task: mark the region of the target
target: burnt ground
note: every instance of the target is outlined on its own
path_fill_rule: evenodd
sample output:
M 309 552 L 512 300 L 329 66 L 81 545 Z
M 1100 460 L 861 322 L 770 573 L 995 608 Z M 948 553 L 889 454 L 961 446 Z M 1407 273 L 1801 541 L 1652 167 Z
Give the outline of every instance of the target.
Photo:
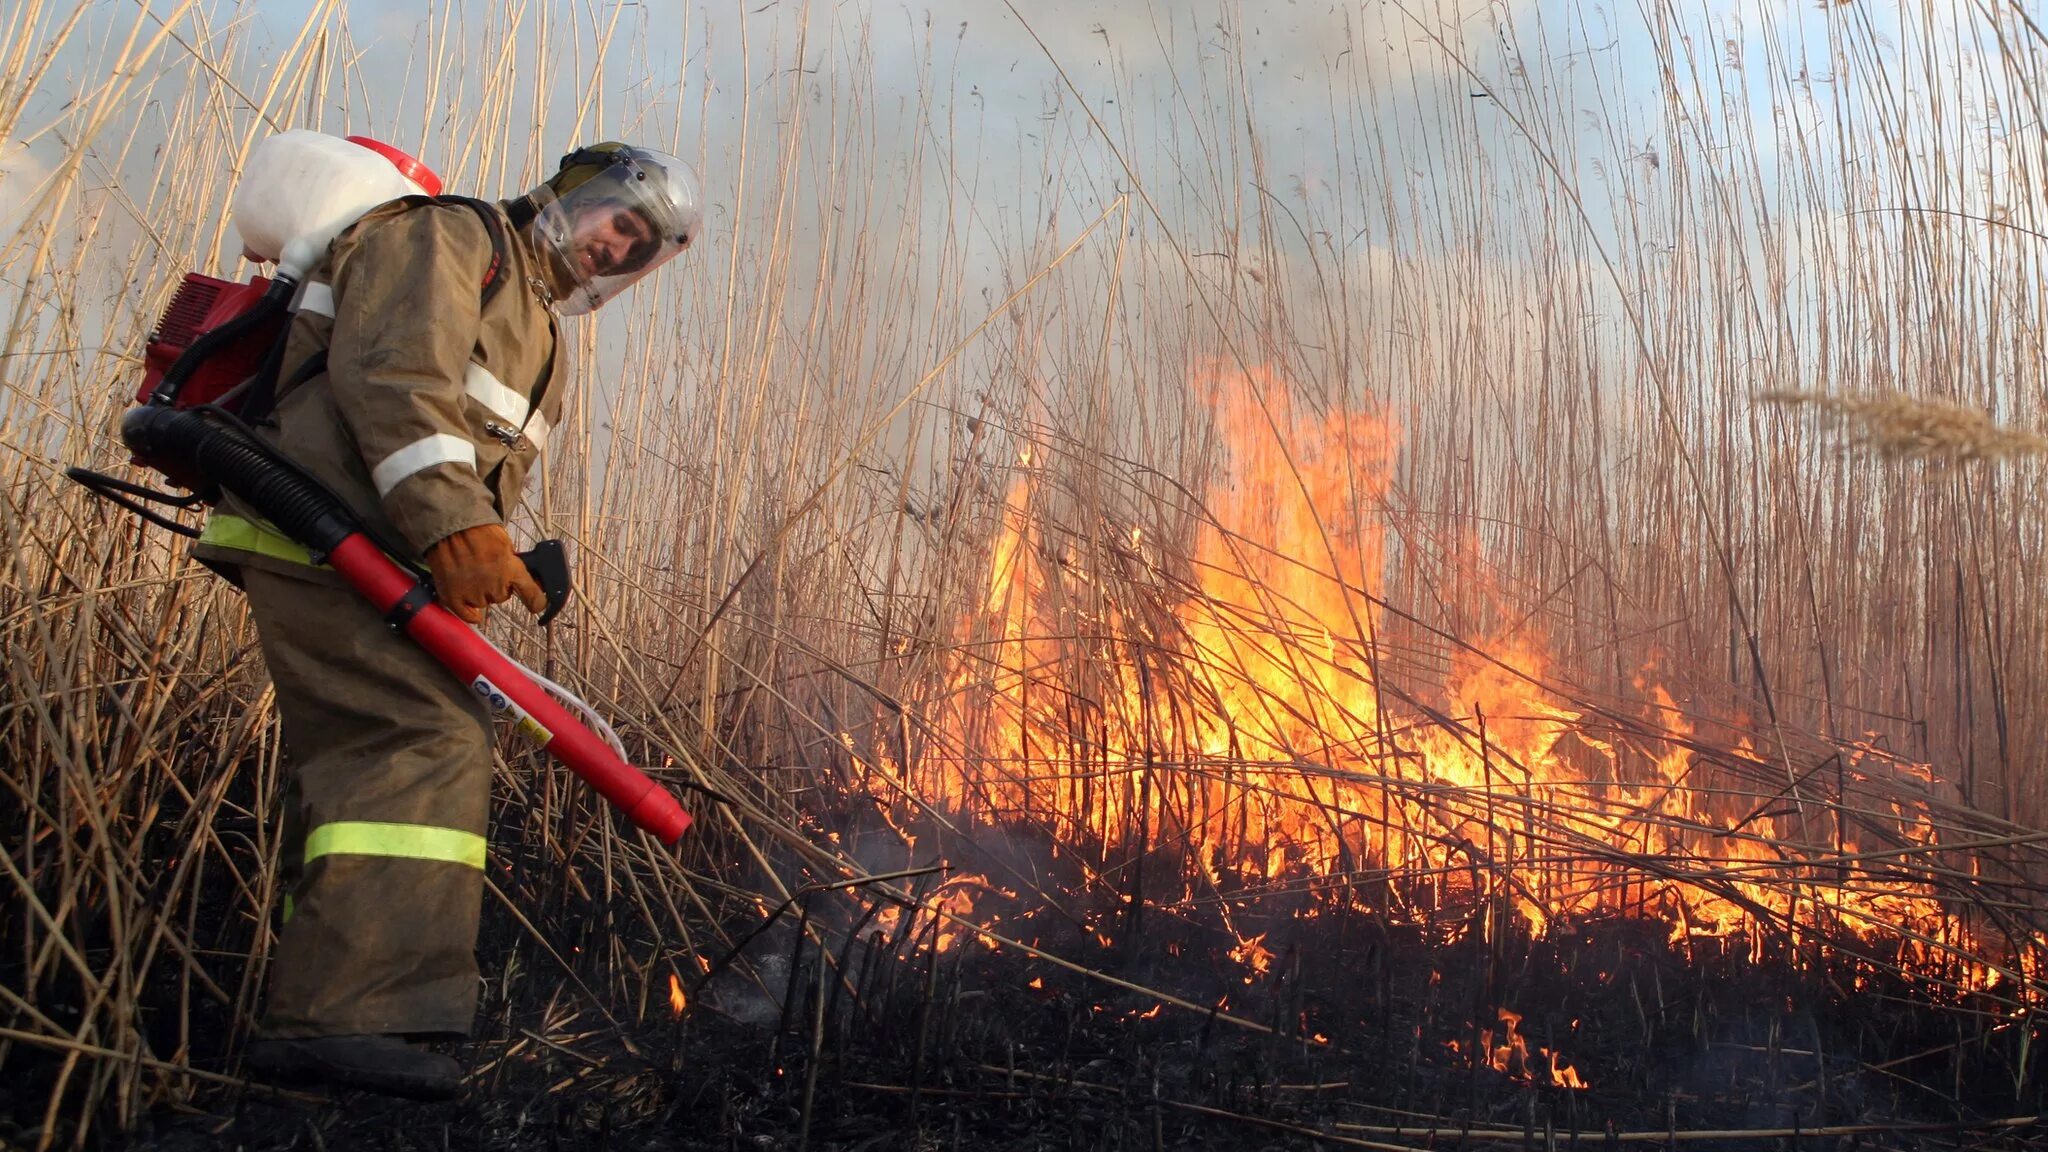
M 812 919 L 845 965 L 819 981 L 815 946 L 798 946 L 797 911 L 758 936 L 672 1019 L 663 989 L 642 1004 L 614 985 L 604 1010 L 546 954 L 516 943 L 495 955 L 530 970 L 518 1003 L 486 1002 L 480 1037 L 455 1049 L 475 1072 L 464 1100 L 413 1106 L 349 1092 L 331 1097 L 203 1085 L 186 1103 L 159 1107 L 129 1136 L 93 1135 L 92 1146 L 141 1149 L 1086 1149 L 1408 1147 L 1964 1148 L 2025 1146 L 2048 1137 L 2028 1120 L 2044 1108 L 2040 1030 L 1999 1023 L 1986 1006 L 1924 984 L 1874 977 L 1848 960 L 1710 940 L 1675 949 L 1662 921 L 1611 919 L 1539 940 L 1488 928 L 1484 914 L 1426 929 L 1297 906 L 1262 929 L 1271 967 L 1257 976 L 1228 954 L 1234 938 L 1159 915 L 1103 933 L 1050 912 L 1016 911 L 998 929 L 1094 971 L 1087 975 L 1012 947 L 992 951 L 966 938 L 935 954 L 928 918 L 883 935 L 858 900 L 841 900 Z M 0 1146 L 34 1146 L 53 1060 L 16 1051 L 0 1084 Z M 1556 1088 L 1541 1049 L 1553 1051 L 1588 1087 Z M 1501 1010 L 1519 1014 L 1526 1059 L 1504 1037 Z M 1157 988 L 1215 1012 L 1166 1005 L 1128 984 Z M 233 1073 L 225 1055 L 194 1066 Z

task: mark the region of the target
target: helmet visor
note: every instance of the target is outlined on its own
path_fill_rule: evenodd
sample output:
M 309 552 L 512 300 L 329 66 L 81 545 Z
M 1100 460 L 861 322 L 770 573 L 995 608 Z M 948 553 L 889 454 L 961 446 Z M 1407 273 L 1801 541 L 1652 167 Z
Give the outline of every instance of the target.
M 591 312 L 686 248 L 694 238 L 698 219 L 695 182 L 687 167 L 674 158 L 636 149 L 618 153 L 618 158 L 598 174 L 544 203 L 531 226 L 542 246 L 560 265 L 572 287 L 556 306 L 564 316 Z

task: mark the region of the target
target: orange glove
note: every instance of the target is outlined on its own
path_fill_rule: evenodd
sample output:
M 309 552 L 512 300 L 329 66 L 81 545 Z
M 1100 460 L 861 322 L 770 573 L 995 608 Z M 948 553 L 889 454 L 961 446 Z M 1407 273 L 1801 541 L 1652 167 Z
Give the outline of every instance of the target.
M 489 523 L 461 530 L 433 545 L 425 554 L 439 602 L 470 625 L 482 625 L 488 608 L 516 596 L 536 616 L 545 609 L 547 597 L 515 553 L 510 536 L 502 524 Z

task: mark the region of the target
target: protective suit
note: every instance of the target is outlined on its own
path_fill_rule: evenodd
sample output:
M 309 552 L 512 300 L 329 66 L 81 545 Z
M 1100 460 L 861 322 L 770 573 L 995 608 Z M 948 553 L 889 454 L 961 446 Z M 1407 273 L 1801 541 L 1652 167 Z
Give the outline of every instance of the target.
M 469 620 L 515 591 L 537 611 L 539 593 L 515 562 L 502 527 L 545 445 L 563 400 L 555 314 L 590 310 L 687 245 L 698 223 L 694 178 L 678 160 L 620 145 L 602 145 L 567 157 L 555 182 L 517 201 L 487 206 L 413 198 L 378 207 L 337 237 L 297 296 L 272 419 L 259 429 L 281 452 L 348 503 L 369 529 L 433 570 L 438 598 Z M 483 881 L 494 731 L 482 702 L 298 545 L 229 498 L 205 526 L 196 555 L 243 584 L 277 694 L 290 770 L 283 852 L 288 894 L 263 1020 L 248 1057 L 261 1070 L 417 1096 L 442 1097 L 459 1088 L 459 1067 L 406 1041 L 469 1033 L 480 983 L 474 953 Z M 497 212 L 495 231 L 476 208 Z
M 482 880 L 493 732 L 483 703 L 295 544 L 231 503 L 208 521 L 197 552 L 203 559 L 240 568 L 282 714 L 296 795 L 288 798 L 286 860 L 292 887 L 262 1028 L 271 1037 L 358 1033 L 467 1033 L 479 986 L 473 952 Z M 286 374 L 324 352 L 327 368 L 278 396 L 272 443 L 346 501 L 365 522 L 422 557 L 429 547 L 467 528 L 500 522 L 512 511 L 561 407 L 555 321 L 537 288 L 546 269 L 507 220 L 505 285 L 483 306 L 480 291 L 495 251 L 481 218 L 463 205 L 395 202 L 359 221 L 307 277 L 284 360 Z

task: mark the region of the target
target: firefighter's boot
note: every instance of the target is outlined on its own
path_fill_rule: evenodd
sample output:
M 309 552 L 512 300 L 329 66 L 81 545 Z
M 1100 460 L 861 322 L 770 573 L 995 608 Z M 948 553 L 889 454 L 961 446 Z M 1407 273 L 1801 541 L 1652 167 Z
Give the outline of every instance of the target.
M 453 1058 L 432 1052 L 394 1036 L 370 1034 L 255 1039 L 247 1046 L 246 1063 L 262 1078 L 281 1083 L 346 1087 L 419 1100 L 446 1100 L 460 1094 L 463 1070 Z

